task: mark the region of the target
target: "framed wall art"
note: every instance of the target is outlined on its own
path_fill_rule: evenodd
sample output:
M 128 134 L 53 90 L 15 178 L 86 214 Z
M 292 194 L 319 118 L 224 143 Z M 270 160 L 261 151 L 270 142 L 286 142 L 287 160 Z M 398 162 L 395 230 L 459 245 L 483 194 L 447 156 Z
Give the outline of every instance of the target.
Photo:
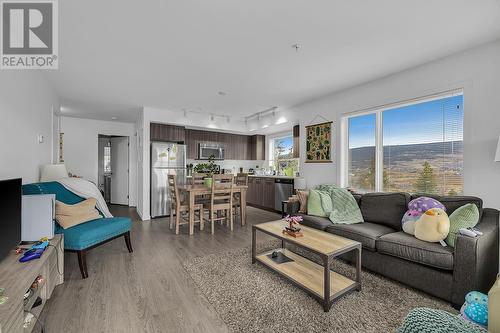
M 332 121 L 316 124 L 306 126 L 306 163 L 332 163 L 332 158 L 331 152 L 332 142 L 331 140 L 332 136 Z

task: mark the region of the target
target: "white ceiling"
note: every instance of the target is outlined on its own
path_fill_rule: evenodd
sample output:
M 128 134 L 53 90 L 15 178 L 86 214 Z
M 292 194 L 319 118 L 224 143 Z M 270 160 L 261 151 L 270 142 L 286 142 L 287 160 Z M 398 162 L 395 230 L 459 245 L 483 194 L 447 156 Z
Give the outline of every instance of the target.
M 275 106 L 286 108 L 325 94 L 365 82 L 493 40 L 500 37 L 500 2 L 496 0 L 410 0 L 337 0 L 315 1 L 293 0 L 201 0 L 197 1 L 183 0 L 86 0 L 82 1 L 59 1 L 60 31 L 60 69 L 46 73 L 61 97 L 65 112 L 78 116 L 109 120 L 113 115 L 124 121 L 133 121 L 142 106 L 173 110 L 194 109 L 209 113 L 224 114 L 240 117 Z M 301 44 L 298 53 L 290 46 L 295 43 Z M 217 91 L 224 91 L 228 95 L 220 96 Z

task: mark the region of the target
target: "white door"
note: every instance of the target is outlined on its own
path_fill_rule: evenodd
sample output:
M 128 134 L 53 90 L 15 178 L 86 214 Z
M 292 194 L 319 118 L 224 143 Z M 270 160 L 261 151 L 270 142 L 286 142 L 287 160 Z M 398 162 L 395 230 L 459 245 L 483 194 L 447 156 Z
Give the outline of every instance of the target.
M 111 137 L 111 198 L 110 202 L 113 204 L 129 205 L 129 137 Z

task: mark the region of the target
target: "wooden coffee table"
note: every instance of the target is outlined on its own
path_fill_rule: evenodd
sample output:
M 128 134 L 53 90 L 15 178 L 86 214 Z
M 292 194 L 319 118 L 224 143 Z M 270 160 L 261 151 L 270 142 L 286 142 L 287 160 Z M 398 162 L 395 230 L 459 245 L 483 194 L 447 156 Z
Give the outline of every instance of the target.
M 322 302 L 325 313 L 329 311 L 334 301 L 351 290 L 361 290 L 361 243 L 312 228 L 301 226 L 303 237 L 296 238 L 282 233 L 285 223 L 281 220 L 269 222 L 253 225 L 252 230 L 252 264 L 257 261 L 288 279 Z M 356 251 L 356 276 L 355 281 L 330 270 L 333 258 L 351 251 Z M 256 255 L 256 237 L 257 231 L 270 235 L 282 241 L 281 249 L 276 249 Z M 292 244 L 320 256 L 323 262 L 322 266 L 285 248 L 287 243 Z M 277 250 L 293 261 L 278 263 L 269 256 Z

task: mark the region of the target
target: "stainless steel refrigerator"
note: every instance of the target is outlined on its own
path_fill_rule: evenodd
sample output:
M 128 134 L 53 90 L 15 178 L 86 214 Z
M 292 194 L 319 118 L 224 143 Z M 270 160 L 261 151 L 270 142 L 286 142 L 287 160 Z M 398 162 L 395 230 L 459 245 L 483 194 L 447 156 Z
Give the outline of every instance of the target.
M 170 198 L 167 179 L 169 174 L 177 174 L 177 183 L 180 185 L 186 183 L 186 146 L 181 144 L 161 142 L 151 142 L 151 218 L 165 216 L 170 214 Z

